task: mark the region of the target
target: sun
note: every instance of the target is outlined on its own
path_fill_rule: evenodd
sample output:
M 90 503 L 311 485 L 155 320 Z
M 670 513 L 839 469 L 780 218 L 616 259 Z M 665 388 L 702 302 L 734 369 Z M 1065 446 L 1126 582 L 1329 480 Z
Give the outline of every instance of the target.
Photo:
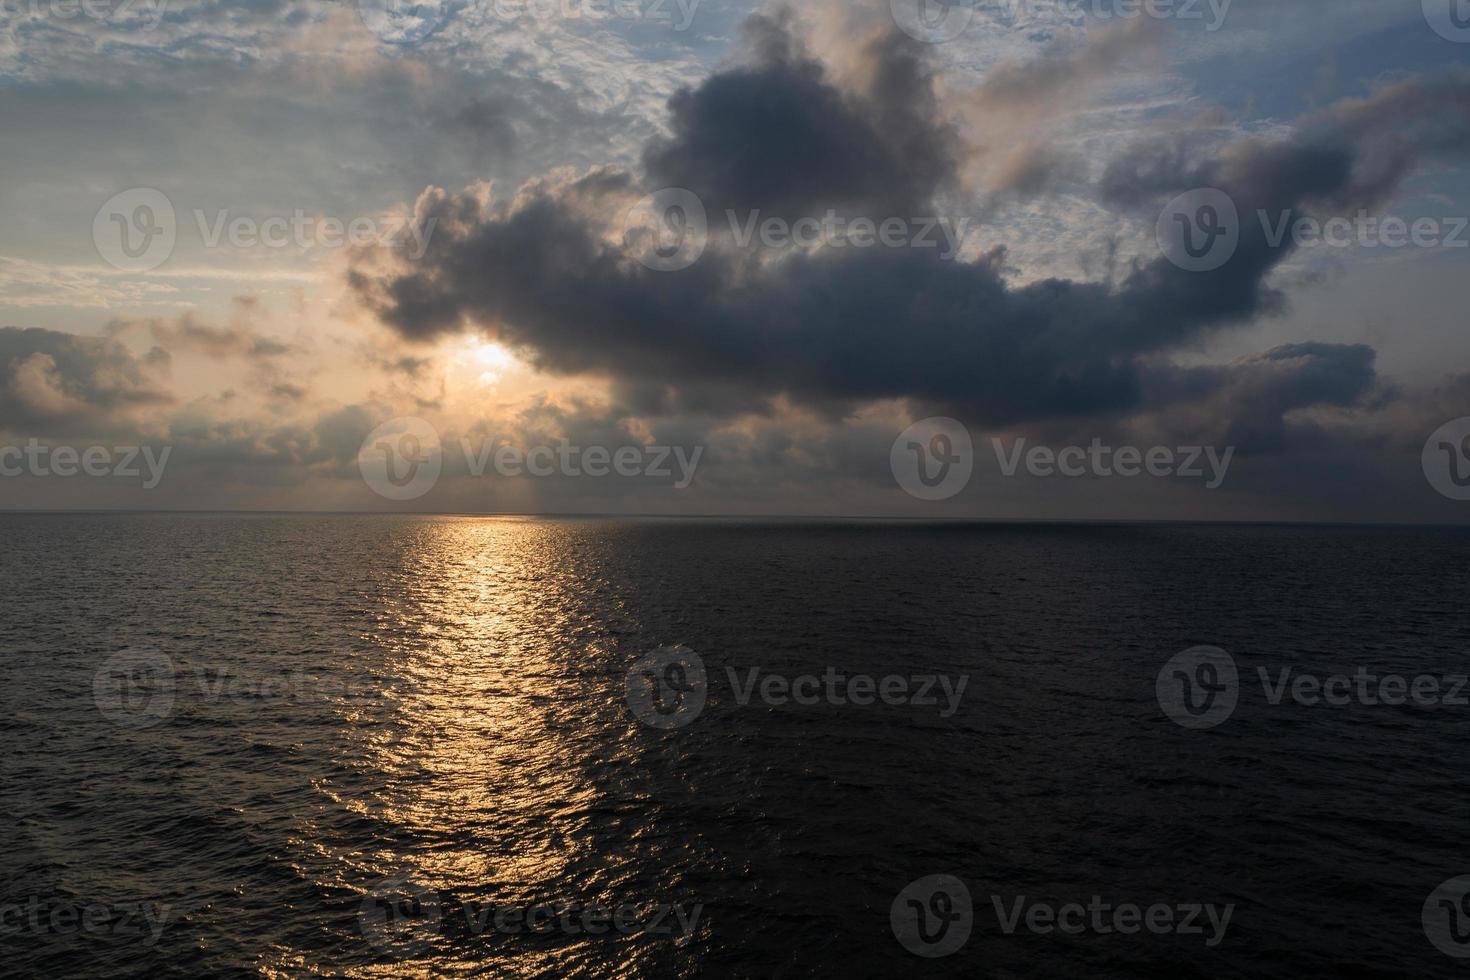
M 475 340 L 471 342 L 470 352 L 479 364 L 488 368 L 506 369 L 515 362 L 515 358 L 499 344 L 491 341 Z
M 481 385 L 493 385 L 519 363 L 511 353 L 497 343 L 476 338 L 470 341 L 466 351 L 472 364 L 477 365 L 481 370 L 478 380 Z

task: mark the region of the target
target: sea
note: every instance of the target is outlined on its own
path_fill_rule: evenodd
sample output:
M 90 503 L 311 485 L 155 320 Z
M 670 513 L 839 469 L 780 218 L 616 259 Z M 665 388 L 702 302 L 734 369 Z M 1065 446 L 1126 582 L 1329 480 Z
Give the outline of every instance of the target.
M 1470 530 L 1423 527 L 967 524 L 909 522 L 215 514 L 0 514 L 0 808 L 10 829 L 0 850 L 0 975 L 80 977 L 1127 977 L 1454 977 L 1470 969 Z

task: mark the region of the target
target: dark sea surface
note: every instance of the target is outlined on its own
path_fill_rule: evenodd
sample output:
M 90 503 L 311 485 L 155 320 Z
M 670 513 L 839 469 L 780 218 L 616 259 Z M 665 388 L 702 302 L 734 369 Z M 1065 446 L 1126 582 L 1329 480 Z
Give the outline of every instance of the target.
M 1463 675 L 1470 671 L 1470 531 L 1438 529 L 1148 526 L 1042 526 L 209 515 L 0 515 L 3 802 L 12 829 L 1 857 L 0 974 L 26 976 L 576 976 L 1373 977 L 1464 977 L 1470 966 L 1432 943 L 1422 910 L 1440 883 L 1470 873 L 1470 705 L 1271 704 L 1256 673 Z M 740 703 L 726 670 L 780 675 L 968 676 L 957 711 L 919 704 Z M 1046 932 L 1006 928 L 995 912 L 1034 902 L 1235 906 L 1225 934 Z M 1194 730 L 1170 720 L 1155 681 L 1173 656 L 1202 643 L 1227 650 L 1239 667 L 1238 706 L 1218 727 Z M 939 960 L 916 957 L 894 936 L 890 910 L 911 881 L 953 875 L 973 897 L 973 930 L 960 951 Z M 689 934 L 475 933 L 465 911 L 624 905 L 644 916 L 678 905 Z M 628 669 L 650 651 L 681 644 L 707 668 L 707 704 L 679 727 L 654 728 L 629 707 Z M 35 908 L 107 908 L 90 929 L 26 919 Z M 157 931 L 129 909 L 164 915 Z

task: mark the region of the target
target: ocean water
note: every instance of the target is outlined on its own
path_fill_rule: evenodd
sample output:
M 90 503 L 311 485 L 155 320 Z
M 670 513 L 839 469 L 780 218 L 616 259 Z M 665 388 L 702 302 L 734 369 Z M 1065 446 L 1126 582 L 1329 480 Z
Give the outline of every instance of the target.
M 0 863 L 0 972 L 24 976 L 841 976 L 1138 977 L 1463 976 L 1470 963 L 1470 906 L 1452 881 L 1470 870 L 1470 711 L 1451 690 L 1470 669 L 1470 531 L 1437 529 L 561 520 L 341 516 L 1 515 L 3 804 L 11 830 Z M 1272 694 L 1280 678 L 1349 676 L 1361 668 L 1376 677 L 1434 678 L 1437 692 L 1399 704 Z M 1087 905 L 1161 907 L 1155 928 L 1057 929 L 1045 910 Z M 864 696 L 856 677 L 934 680 L 928 698 Z M 1202 644 L 1221 649 L 1238 676 L 1227 676 L 1170 660 Z M 782 697 L 783 682 L 834 676 L 839 696 Z M 1179 677 L 1186 709 L 1164 694 Z M 1130 924 L 1105 910 L 1091 926 Z

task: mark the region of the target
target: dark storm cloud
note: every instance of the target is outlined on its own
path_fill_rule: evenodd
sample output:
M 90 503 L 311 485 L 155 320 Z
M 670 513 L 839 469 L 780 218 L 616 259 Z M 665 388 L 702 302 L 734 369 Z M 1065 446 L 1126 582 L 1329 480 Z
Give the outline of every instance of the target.
M 1348 99 L 1301 121 L 1290 138 L 1274 142 L 1246 141 L 1221 149 L 1196 132 L 1138 144 L 1107 165 L 1099 186 L 1105 200 L 1124 205 L 1155 203 L 1166 196 L 1202 186 L 1219 186 L 1230 191 L 1241 209 L 1262 208 L 1278 212 L 1305 205 L 1331 209 L 1368 208 L 1383 204 L 1410 170 L 1430 158 L 1461 156 L 1470 146 L 1470 72 L 1462 70 L 1433 78 L 1404 80 L 1378 89 L 1369 97 Z
M 1115 206 L 1133 207 L 1153 203 L 1170 195 L 1210 184 L 1215 174 L 1215 162 L 1211 157 L 1221 149 L 1209 134 L 1187 131 L 1182 134 L 1136 143 L 1106 165 L 1098 184 L 1099 195 L 1103 201 Z
M 1182 370 L 1172 368 L 1151 379 L 1147 400 L 1152 405 L 1170 408 L 1141 422 L 1159 429 L 1152 437 L 1165 442 L 1232 446 L 1242 456 L 1280 452 L 1313 423 L 1294 417 L 1299 410 L 1311 408 L 1375 408 L 1393 397 L 1380 381 L 1375 368 L 1376 353 L 1370 346 L 1313 342 L 1284 345 L 1240 358 L 1229 364 Z
M 631 192 L 627 175 L 600 169 L 577 181 L 539 183 L 507 203 L 434 191 L 419 206 L 446 218 L 421 264 L 386 275 L 360 266 L 351 282 L 384 321 L 409 338 L 428 338 L 473 324 L 490 326 L 548 371 L 608 375 L 646 396 L 660 385 L 738 393 L 747 411 L 779 396 L 838 412 L 875 399 L 907 398 L 986 425 L 1140 412 L 1182 400 L 1212 397 L 1240 374 L 1273 395 L 1241 408 L 1277 413 L 1366 391 L 1372 352 L 1352 349 L 1270 352 L 1261 360 L 1202 372 L 1169 367 L 1164 356 L 1213 332 L 1278 312 L 1284 303 L 1268 276 L 1294 249 L 1289 238 L 1273 245 L 1262 222 L 1244 220 L 1239 247 L 1225 267 L 1210 273 L 1186 272 L 1160 256 L 1107 283 L 1052 279 L 1017 287 L 1003 280 L 1001 250 L 969 263 L 942 260 L 936 249 L 888 248 L 799 251 L 777 260 L 714 245 L 692 268 L 666 274 L 643 269 L 617 242 L 617 222 Z M 923 204 L 952 174 L 948 140 L 918 51 L 904 39 L 884 38 L 863 48 L 872 90 L 856 95 L 833 89 L 779 20 L 755 19 L 756 63 L 717 74 L 672 102 L 673 136 L 646 153 L 653 186 L 675 182 L 707 196 L 712 205 L 811 213 L 846 203 L 879 209 Z M 1209 183 L 1229 193 L 1243 215 L 1288 216 L 1314 209 L 1379 204 L 1408 170 L 1429 158 L 1463 151 L 1470 126 L 1470 80 L 1461 76 L 1402 82 L 1309 119 L 1286 141 L 1242 141 L 1198 162 L 1181 150 L 1156 160 L 1140 149 L 1108 172 L 1105 187 L 1116 200 L 1154 201 L 1166 192 Z M 1253 415 L 1242 422 L 1254 442 L 1270 442 L 1272 422 Z M 900 125 L 893 116 L 901 104 L 913 116 Z
M 1361 403 L 1371 393 L 1378 378 L 1374 368 L 1375 352 L 1369 346 L 1311 343 L 1284 345 L 1237 362 L 1227 376 L 1223 392 L 1229 410 L 1220 414 L 1231 421 L 1221 444 L 1236 446 L 1242 454 L 1281 452 L 1286 446 L 1290 412 L 1310 406 L 1349 406 Z
M 695 192 L 712 212 L 754 210 L 787 217 L 824 213 L 828 208 L 870 216 L 929 214 L 931 196 L 953 181 L 960 147 L 954 130 L 941 119 L 922 44 L 894 31 L 868 41 L 862 55 L 872 74 L 864 92 L 843 92 L 828 79 L 823 64 L 811 58 L 790 28 L 789 15 L 755 15 L 745 25 L 754 63 L 716 74 L 697 87 L 679 92 L 669 103 L 672 137 L 655 140 L 645 151 L 644 164 L 653 187 L 682 187 Z

